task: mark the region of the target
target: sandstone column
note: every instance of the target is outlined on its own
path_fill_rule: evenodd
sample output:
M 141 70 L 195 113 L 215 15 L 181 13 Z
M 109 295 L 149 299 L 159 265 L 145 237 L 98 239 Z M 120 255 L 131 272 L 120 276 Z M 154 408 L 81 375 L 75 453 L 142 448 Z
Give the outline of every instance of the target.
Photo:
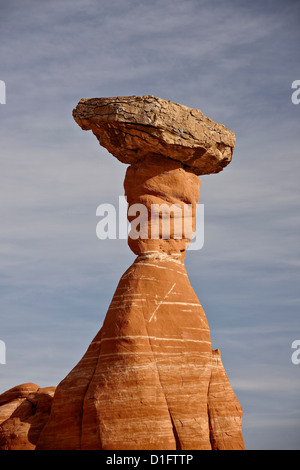
M 122 162 L 128 164 L 124 185 L 128 206 L 128 219 L 133 222 L 136 204 L 144 206 L 147 216 L 140 226 L 140 237 L 129 237 L 129 247 L 138 256 L 120 280 L 101 328 L 81 360 L 58 386 L 53 399 L 50 418 L 38 440 L 37 449 L 175 450 L 220 449 L 244 449 L 241 431 L 242 410 L 230 385 L 222 365 L 219 351 L 211 348 L 210 331 L 204 311 L 188 279 L 184 264 L 185 251 L 191 239 L 194 228 L 200 185 L 199 175 L 220 172 L 231 160 L 235 142 L 234 134 L 221 125 L 204 116 L 200 111 L 151 96 L 82 99 L 72 114 L 82 130 L 91 130 L 106 149 Z M 159 224 L 153 237 L 152 210 L 154 204 L 180 209 L 173 212 L 168 235 L 163 228 L 163 214 L 158 211 Z M 189 215 L 192 231 L 186 229 L 184 206 L 190 206 Z

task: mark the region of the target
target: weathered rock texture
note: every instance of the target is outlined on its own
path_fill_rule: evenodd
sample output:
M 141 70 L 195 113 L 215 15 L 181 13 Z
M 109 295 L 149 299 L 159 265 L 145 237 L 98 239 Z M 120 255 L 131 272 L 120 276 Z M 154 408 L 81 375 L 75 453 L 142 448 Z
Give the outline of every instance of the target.
M 196 214 L 200 188 L 200 179 L 192 173 L 184 170 L 181 162 L 159 157 L 154 154 L 143 160 L 142 165 L 138 162 L 128 166 L 124 182 L 125 193 L 129 208 L 128 218 L 133 224 L 134 220 L 141 223 L 141 227 L 138 227 L 140 234 L 139 238 L 133 238 L 133 232 L 129 234 L 128 243 L 132 251 L 137 255 L 160 252 L 169 254 L 184 253 L 194 233 Z M 145 207 L 146 217 L 136 217 L 136 204 L 138 210 L 141 205 Z M 164 217 L 170 213 L 170 220 Z M 160 210 L 164 205 L 167 211 Z M 188 206 L 190 210 L 186 216 Z M 172 212 L 168 209 L 172 207 Z
M 241 409 L 230 386 L 219 358 L 211 348 L 210 333 L 205 314 L 189 282 L 181 257 L 157 253 L 156 255 L 140 255 L 122 277 L 112 300 L 103 325 L 80 362 L 58 386 L 52 407 L 50 420 L 42 432 L 37 447 L 43 449 L 169 450 L 182 449 L 243 449 L 241 430 Z
M 27 383 L 15 387 L 0 395 L 0 450 L 31 450 L 35 449 L 41 431 L 45 425 L 49 418 L 52 399 L 55 391 L 55 387 L 50 387 L 40 388 L 37 384 Z
M 193 234 L 200 187 L 199 174 L 218 172 L 230 162 L 235 141 L 234 134 L 222 126 L 203 116 L 201 112 L 150 96 L 81 100 L 73 114 L 76 121 L 84 129 L 91 129 L 103 145 L 122 162 L 128 163 L 124 186 L 128 204 L 128 218 L 133 227 L 135 219 L 135 204 L 143 204 L 147 215 L 140 221 L 140 237 L 129 236 L 128 244 L 137 257 L 121 278 L 110 305 L 102 327 L 80 361 L 56 388 L 49 419 L 39 434 L 36 449 L 60 449 L 151 450 L 244 449 L 241 431 L 242 410 L 230 385 L 222 364 L 219 351 L 212 349 L 208 323 L 203 309 L 188 279 L 184 264 L 185 253 Z M 158 225 L 152 226 L 153 204 L 184 208 L 186 204 L 191 208 L 190 212 L 173 213 L 168 237 L 163 226 L 164 216 L 158 211 Z M 3 423 L 9 428 L 10 418 Z M 191 222 L 186 228 L 186 218 Z M 10 445 L 6 436 L 5 445 Z
M 206 116 L 200 111 L 149 95 L 140 97 L 124 97 L 81 99 L 73 113 L 74 118 L 83 130 L 92 130 L 103 146 L 123 163 L 131 164 L 144 159 L 144 157 L 154 153 L 158 155 L 182 162 L 186 168 L 190 168 L 197 175 L 217 173 L 230 163 L 235 144 L 235 134 Z

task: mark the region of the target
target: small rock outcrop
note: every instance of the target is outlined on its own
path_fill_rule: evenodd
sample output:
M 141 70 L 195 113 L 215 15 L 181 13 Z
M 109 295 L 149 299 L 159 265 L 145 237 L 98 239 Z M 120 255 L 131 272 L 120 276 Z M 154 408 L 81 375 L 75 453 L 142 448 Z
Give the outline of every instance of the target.
M 235 135 L 223 126 L 204 116 L 200 111 L 151 96 L 84 99 L 79 102 L 72 116 L 83 130 L 92 130 L 102 146 L 122 162 L 128 164 L 124 184 L 128 207 L 128 219 L 132 225 L 127 242 L 137 258 L 121 277 L 102 326 L 80 361 L 55 389 L 49 420 L 46 414 L 33 425 L 33 416 L 24 418 L 19 412 L 17 423 L 11 421 L 17 411 L 24 403 L 12 405 L 13 414 L 2 422 L 2 448 L 19 445 L 17 440 L 10 444 L 8 436 L 12 426 L 21 437 L 21 426 L 28 426 L 29 421 L 34 438 L 29 439 L 32 446 L 40 450 L 239 450 L 245 448 L 241 430 L 242 409 L 232 389 L 222 364 L 219 350 L 212 349 L 209 327 L 205 313 L 189 281 L 184 262 L 186 251 L 193 236 L 200 188 L 199 174 L 219 173 L 231 161 L 235 143 Z M 33 401 L 27 398 L 25 416 Z M 32 391 L 36 398 L 43 389 Z
M 0 450 L 31 450 L 35 449 L 40 433 L 47 422 L 50 414 L 52 400 L 54 395 L 55 387 L 49 387 L 41 388 L 37 385 L 32 383 L 27 383 L 12 388 L 0 395 Z

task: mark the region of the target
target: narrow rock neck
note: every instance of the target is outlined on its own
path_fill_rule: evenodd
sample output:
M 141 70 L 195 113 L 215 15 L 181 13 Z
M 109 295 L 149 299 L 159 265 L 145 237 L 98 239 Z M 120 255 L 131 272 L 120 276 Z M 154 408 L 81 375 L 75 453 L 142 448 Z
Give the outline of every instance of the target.
M 128 239 L 128 245 L 135 254 L 152 257 L 166 255 L 183 260 L 185 256 L 185 252 L 193 236 L 195 229 L 195 222 L 201 182 L 197 176 L 190 172 L 185 170 L 180 162 L 155 155 L 149 155 L 149 157 L 128 167 L 124 182 L 124 187 L 128 205 L 127 217 L 132 226 Z

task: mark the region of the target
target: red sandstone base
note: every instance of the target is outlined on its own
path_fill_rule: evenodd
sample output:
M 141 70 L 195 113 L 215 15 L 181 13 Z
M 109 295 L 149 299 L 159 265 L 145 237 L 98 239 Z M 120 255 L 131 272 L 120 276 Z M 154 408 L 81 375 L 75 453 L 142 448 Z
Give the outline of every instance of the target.
M 102 327 L 80 362 L 57 387 L 52 406 L 50 418 L 40 435 L 37 449 L 58 449 L 155 450 L 244 449 L 241 431 L 242 410 L 230 386 L 222 365 L 219 351 L 211 349 L 209 327 L 203 310 L 188 280 L 184 264 L 180 258 L 171 256 L 149 257 L 140 256 L 121 278 Z

